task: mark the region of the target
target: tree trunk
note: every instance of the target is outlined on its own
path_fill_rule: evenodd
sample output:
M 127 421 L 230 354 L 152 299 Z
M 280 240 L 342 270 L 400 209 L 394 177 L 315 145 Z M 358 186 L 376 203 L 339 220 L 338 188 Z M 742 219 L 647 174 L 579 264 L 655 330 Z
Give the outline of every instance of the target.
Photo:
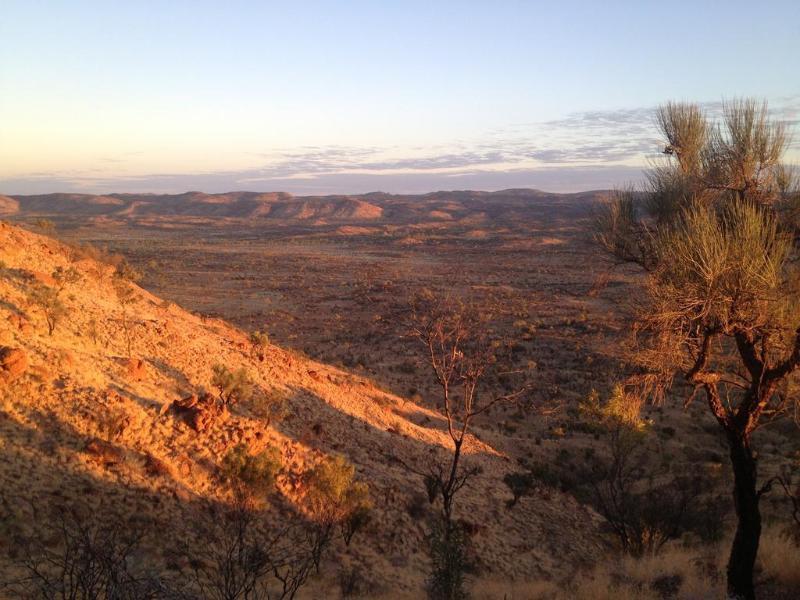
M 441 482 L 441 491 L 443 503 L 443 512 L 448 528 L 452 521 L 452 514 L 454 494 L 454 489 L 458 473 L 458 468 L 463 441 L 463 436 L 459 439 L 453 438 L 454 446 L 454 453 L 448 478 L 447 480 Z
M 728 597 L 739 600 L 755 600 L 753 580 L 753 571 L 758 549 L 761 531 L 761 518 L 759 508 L 759 495 L 756 488 L 757 476 L 756 462 L 749 444 L 749 436 L 733 434 L 729 434 L 730 453 L 734 476 L 734 486 L 733 495 L 737 520 L 737 527 L 727 568 L 727 579 Z

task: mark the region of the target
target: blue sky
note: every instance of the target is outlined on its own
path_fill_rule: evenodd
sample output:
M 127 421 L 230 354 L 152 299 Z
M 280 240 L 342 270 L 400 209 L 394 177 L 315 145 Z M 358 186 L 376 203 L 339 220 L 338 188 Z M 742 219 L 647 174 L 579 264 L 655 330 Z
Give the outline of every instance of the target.
M 385 191 L 414 192 L 442 189 L 529 187 L 566 191 L 621 185 L 637 176 L 648 155 L 658 149 L 650 117 L 654 106 L 670 98 L 700 101 L 713 113 L 722 99 L 751 95 L 768 99 L 778 119 L 800 121 L 800 2 L 649 2 L 376 1 L 302 2 L 116 2 L 0 1 L 0 193 L 223 190 L 283 190 L 301 193 Z M 796 144 L 789 158 L 797 161 Z

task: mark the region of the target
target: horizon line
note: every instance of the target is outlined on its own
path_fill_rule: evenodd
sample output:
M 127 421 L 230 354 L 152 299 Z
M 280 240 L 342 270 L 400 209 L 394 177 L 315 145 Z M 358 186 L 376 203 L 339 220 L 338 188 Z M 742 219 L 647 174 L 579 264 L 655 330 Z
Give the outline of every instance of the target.
M 128 192 L 122 191 L 102 193 L 67 191 L 59 191 L 29 194 L 5 193 L 0 190 L 0 195 L 9 198 L 22 198 L 63 195 L 76 196 L 181 196 L 189 194 L 201 194 L 209 196 L 222 196 L 232 194 L 249 194 L 258 195 L 283 194 L 292 197 L 314 197 L 357 196 L 383 195 L 390 196 L 424 196 L 441 193 L 474 193 L 497 194 L 505 192 L 537 192 L 552 195 L 576 195 L 589 193 L 608 192 L 619 188 L 592 188 L 576 191 L 567 192 L 551 191 L 536 187 L 510 187 L 512 188 L 489 189 L 466 188 L 456 189 L 435 189 L 425 192 L 411 192 L 407 193 L 376 190 L 365 192 L 334 192 L 318 194 L 302 194 L 289 192 L 281 190 L 259 191 L 240 189 L 234 189 L 223 192 L 208 192 L 197 189 L 190 189 L 180 192 Z

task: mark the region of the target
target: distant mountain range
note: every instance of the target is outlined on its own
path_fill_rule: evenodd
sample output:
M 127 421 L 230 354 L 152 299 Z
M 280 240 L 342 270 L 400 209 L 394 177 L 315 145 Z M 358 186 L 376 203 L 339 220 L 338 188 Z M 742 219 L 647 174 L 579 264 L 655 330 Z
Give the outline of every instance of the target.
M 494 192 L 468 191 L 443 191 L 420 195 L 395 195 L 378 192 L 359 195 L 296 196 L 286 193 L 231 192 L 216 194 L 189 192 L 178 194 L 116 194 L 99 195 L 64 193 L 0 196 L 0 217 L 15 219 L 48 218 L 60 221 L 91 220 L 137 223 L 141 224 L 187 220 L 225 223 L 241 221 L 321 224 L 401 222 L 482 220 L 487 219 L 513 222 L 532 210 L 539 212 L 548 204 L 584 205 L 600 196 L 602 192 L 585 192 L 574 194 L 556 194 L 530 189 L 513 189 Z

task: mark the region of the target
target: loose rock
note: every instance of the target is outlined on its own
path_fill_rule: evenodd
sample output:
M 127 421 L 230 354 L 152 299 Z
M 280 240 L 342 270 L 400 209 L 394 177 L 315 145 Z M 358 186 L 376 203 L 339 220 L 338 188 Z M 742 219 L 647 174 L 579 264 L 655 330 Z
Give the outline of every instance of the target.
M 28 369 L 29 363 L 26 353 L 22 349 L 7 347 L 0 347 L 0 381 L 7 383 L 11 383 L 20 377 Z

